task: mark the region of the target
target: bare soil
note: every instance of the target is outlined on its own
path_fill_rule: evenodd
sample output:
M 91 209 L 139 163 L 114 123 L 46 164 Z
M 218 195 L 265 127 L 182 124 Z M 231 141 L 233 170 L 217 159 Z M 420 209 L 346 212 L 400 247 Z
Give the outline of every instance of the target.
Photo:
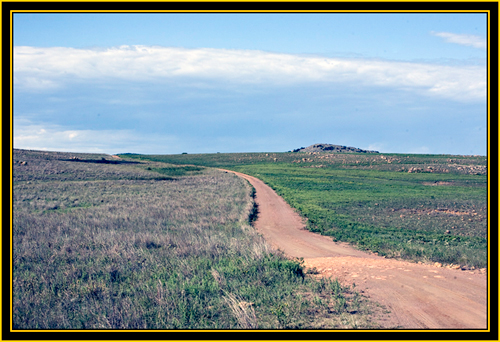
M 487 276 L 484 270 L 464 270 L 447 268 L 437 264 L 433 265 L 421 264 L 386 258 L 370 253 L 357 250 L 347 244 L 335 242 L 329 237 L 319 235 L 306 230 L 303 220 L 289 205 L 268 186 L 257 178 L 225 169 L 249 181 L 256 190 L 256 200 L 259 210 L 255 227 L 269 242 L 279 248 L 289 257 L 303 258 L 306 268 L 315 272 L 317 276 L 338 278 L 342 282 L 349 285 L 355 284 L 356 289 L 372 300 L 382 305 L 389 313 L 377 318 L 378 322 L 383 328 L 392 329 L 488 329 L 487 308 Z

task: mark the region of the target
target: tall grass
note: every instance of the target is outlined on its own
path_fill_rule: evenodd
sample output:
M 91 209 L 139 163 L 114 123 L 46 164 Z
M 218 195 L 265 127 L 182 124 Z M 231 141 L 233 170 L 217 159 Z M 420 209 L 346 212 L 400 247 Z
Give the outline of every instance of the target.
M 368 304 L 351 288 L 331 279 L 318 281 L 307 275 L 301 260 L 289 260 L 265 242 L 249 224 L 249 214 L 255 212 L 250 185 L 234 175 L 211 169 L 183 167 L 152 162 L 108 163 L 110 156 L 72 154 L 15 150 L 13 201 L 13 329 L 255 329 L 346 328 L 373 327 Z

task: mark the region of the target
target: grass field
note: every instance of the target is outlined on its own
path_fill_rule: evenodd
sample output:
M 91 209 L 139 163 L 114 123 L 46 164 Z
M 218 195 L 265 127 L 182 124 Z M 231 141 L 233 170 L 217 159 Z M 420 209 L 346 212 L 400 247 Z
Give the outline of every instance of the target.
M 289 260 L 265 243 L 249 224 L 253 209 L 252 189 L 246 182 L 235 176 L 199 165 L 179 166 L 153 161 L 114 158 L 108 155 L 64 153 L 14 150 L 13 193 L 12 261 L 13 269 L 12 290 L 13 298 L 12 317 L 14 329 L 321 329 L 369 328 L 377 326 L 371 320 L 378 308 L 364 299 L 353 287 L 343 286 L 333 279 L 317 280 L 306 273 L 301 260 Z M 274 172 L 284 173 L 278 169 L 269 169 L 270 178 Z M 272 166 L 268 163 L 262 163 L 263 170 Z
M 424 262 L 437 262 L 464 268 L 487 268 L 488 213 L 487 208 L 487 157 L 476 156 L 339 153 L 303 153 L 251 153 L 183 155 L 125 155 L 130 160 L 147 160 L 182 165 L 221 167 L 245 173 L 260 178 L 274 189 L 307 220 L 308 229 L 331 237 L 336 240 L 349 242 L 361 249 L 369 250 L 385 256 Z

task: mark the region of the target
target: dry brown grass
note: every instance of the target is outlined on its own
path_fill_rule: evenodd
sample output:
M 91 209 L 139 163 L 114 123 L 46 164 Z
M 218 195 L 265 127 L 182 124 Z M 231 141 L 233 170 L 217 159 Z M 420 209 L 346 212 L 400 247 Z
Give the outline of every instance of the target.
M 118 164 L 101 162 L 112 158 L 104 155 L 58 153 L 14 150 L 14 163 L 13 212 L 13 325 L 15 329 L 267 329 L 283 327 L 276 310 L 277 304 L 304 308 L 289 314 L 286 327 L 307 327 L 323 317 L 310 316 L 307 305 L 315 306 L 296 295 L 315 285 L 313 279 L 303 279 L 295 274 L 297 262 L 286 259 L 259 236 L 249 224 L 248 218 L 253 207 L 251 186 L 236 176 L 211 169 L 183 168 L 180 172 L 153 162 L 126 163 L 125 159 Z M 335 327 L 338 320 L 330 319 L 330 327 Z M 184 176 L 168 176 L 168 172 Z

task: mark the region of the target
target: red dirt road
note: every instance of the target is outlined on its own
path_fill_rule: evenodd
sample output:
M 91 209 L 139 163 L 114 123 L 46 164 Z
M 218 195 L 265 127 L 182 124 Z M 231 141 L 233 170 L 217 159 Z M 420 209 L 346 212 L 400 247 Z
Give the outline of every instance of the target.
M 260 211 L 254 227 L 270 242 L 290 257 L 303 257 L 307 268 L 315 267 L 321 276 L 333 277 L 346 284 L 356 284 L 356 289 L 374 301 L 383 305 L 391 313 L 386 317 L 379 318 L 379 322 L 383 328 L 394 329 L 463 329 L 480 330 L 487 329 L 487 276 L 479 271 L 466 271 L 389 259 L 357 250 L 348 245 L 334 242 L 331 238 L 319 235 L 306 230 L 302 218 L 279 196 L 272 189 L 257 178 L 225 169 L 249 181 L 256 190 L 256 202 Z

